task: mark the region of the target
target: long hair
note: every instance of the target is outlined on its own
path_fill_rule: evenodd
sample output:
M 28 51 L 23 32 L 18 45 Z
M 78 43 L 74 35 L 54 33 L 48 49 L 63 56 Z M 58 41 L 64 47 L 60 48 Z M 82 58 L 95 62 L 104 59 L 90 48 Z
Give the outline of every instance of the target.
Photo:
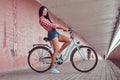
M 46 8 L 48 10 L 48 8 L 44 6 L 41 6 L 39 9 L 39 17 L 41 17 L 43 13 L 43 10 Z M 52 20 L 51 22 L 48 12 L 47 13 L 46 17 L 45 15 L 44 17 L 50 21 L 52 24 Z

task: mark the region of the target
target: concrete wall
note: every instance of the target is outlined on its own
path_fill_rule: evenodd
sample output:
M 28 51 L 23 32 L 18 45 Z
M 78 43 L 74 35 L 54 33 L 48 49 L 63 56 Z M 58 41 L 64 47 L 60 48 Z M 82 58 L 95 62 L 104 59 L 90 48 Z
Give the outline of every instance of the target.
M 46 33 L 39 25 L 38 21 L 39 19 L 38 15 L 38 11 L 40 4 L 39 4 L 33 0 L 1 0 L 0 5 L 1 5 L 0 10 L 0 45 L 0 69 L 3 69 L 1 70 L 8 68 L 6 69 L 20 67 L 27 64 L 26 59 L 28 52 L 31 48 L 33 43 L 40 43 L 40 42 L 42 39 L 43 34 Z
M 120 45 L 113 50 L 108 58 L 109 59 L 113 62 L 119 67 L 120 67 Z
M 27 65 L 27 60 L 28 52 L 32 47 L 33 44 L 38 43 L 44 43 L 44 41 L 42 39 L 47 33 L 39 24 L 38 9 L 39 11 L 40 4 L 38 3 L 34 0 L 1 0 L 0 3 L 0 38 L 0 71 L 2 70 L 6 70 L 11 69 L 24 67 L 29 65 Z M 61 25 L 66 26 L 63 22 L 50 13 L 50 15 L 55 23 L 57 23 Z M 81 44 L 85 44 L 86 43 L 76 34 L 77 39 L 79 40 L 81 39 Z M 67 35 L 69 35 L 66 33 L 62 33 Z

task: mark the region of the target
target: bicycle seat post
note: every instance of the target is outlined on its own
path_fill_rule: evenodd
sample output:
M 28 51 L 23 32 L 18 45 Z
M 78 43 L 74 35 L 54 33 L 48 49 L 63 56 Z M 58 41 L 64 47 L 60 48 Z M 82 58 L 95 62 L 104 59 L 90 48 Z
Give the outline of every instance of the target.
M 43 39 L 45 42 L 49 42 L 50 46 L 52 46 L 52 44 L 48 37 L 44 37 Z

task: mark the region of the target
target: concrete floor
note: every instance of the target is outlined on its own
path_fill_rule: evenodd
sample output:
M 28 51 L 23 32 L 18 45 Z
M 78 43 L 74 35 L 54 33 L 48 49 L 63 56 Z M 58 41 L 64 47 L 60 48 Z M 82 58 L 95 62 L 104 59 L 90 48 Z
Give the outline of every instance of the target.
M 0 75 L 0 80 L 120 80 L 120 69 L 111 62 L 109 61 L 99 61 L 97 67 L 93 70 L 92 71 L 87 73 L 83 73 L 76 71 L 70 63 L 66 63 L 62 65 L 58 66 L 58 68 L 60 72 L 59 74 L 54 74 L 47 72 L 43 73 L 39 73 L 35 72 L 28 67 L 28 68 L 16 70 L 7 72 L 1 72 Z

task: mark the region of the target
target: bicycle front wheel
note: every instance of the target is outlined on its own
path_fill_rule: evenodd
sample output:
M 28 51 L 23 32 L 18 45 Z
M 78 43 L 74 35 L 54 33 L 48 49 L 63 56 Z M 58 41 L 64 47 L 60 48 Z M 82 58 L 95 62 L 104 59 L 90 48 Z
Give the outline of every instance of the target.
M 36 47 L 32 49 L 29 53 L 28 58 L 28 63 L 32 70 L 36 71 L 37 72 L 41 73 L 46 71 L 51 67 L 52 55 L 51 51 L 47 48 L 46 47 L 38 46 L 40 47 Z
M 90 47 L 86 46 L 79 46 L 78 48 L 80 49 L 75 48 L 72 52 L 71 57 L 70 56 L 71 62 L 72 64 L 75 69 L 81 72 L 88 72 L 92 70 L 96 67 L 98 60 L 97 54 L 96 54 L 95 50 Z

